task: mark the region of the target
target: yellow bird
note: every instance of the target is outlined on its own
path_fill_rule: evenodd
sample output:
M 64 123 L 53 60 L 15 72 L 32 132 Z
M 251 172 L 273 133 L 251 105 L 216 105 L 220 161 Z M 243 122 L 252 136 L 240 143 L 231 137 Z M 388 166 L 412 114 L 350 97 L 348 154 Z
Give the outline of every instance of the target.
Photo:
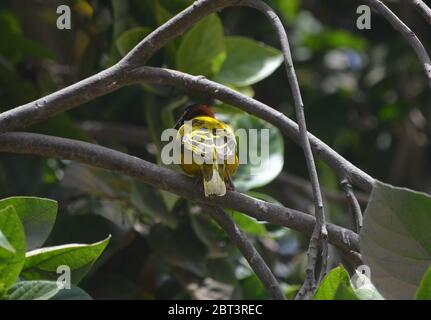
M 215 118 L 214 114 L 210 106 L 201 104 L 196 104 L 187 107 L 177 122 L 174 128 L 178 130 L 176 140 L 181 143 L 181 155 L 180 164 L 184 172 L 190 175 L 203 178 L 204 192 L 206 197 L 215 196 L 222 196 L 226 194 L 226 182 L 228 185 L 228 189 L 234 189 L 231 177 L 236 171 L 239 163 L 236 151 L 236 141 L 234 133 L 231 127 Z

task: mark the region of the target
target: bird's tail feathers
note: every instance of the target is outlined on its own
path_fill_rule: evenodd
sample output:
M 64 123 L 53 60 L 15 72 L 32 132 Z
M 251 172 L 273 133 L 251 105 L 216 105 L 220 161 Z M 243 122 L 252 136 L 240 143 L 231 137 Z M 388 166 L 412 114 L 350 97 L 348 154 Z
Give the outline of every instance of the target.
M 226 186 L 224 181 L 220 173 L 224 171 L 222 170 L 220 171 L 219 165 L 215 163 L 213 164 L 204 164 L 202 168 L 205 197 L 214 196 L 224 196 L 226 193 Z

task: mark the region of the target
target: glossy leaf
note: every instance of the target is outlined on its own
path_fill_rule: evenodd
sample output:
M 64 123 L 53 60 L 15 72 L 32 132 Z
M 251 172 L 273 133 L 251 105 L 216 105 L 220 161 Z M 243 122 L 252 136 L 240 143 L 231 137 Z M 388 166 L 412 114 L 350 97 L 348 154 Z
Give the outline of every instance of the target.
M 430 265 L 431 259 L 431 239 L 430 235 L 431 225 L 431 196 L 403 188 L 399 188 L 375 181 L 368 206 L 364 214 L 364 225 L 360 233 L 360 239 L 361 253 L 365 264 L 371 268 L 371 280 L 386 299 L 413 299 L 423 276 Z
M 70 244 L 52 247 L 48 247 L 31 251 L 27 253 L 24 266 L 21 275 L 24 279 L 32 280 L 47 279 L 57 279 L 58 277 L 57 268 L 62 265 L 69 267 L 72 272 L 71 277 L 72 283 L 78 283 L 92 265 L 100 256 L 109 242 L 110 236 L 104 240 L 93 244 Z
M 177 68 L 182 71 L 195 75 L 202 75 L 208 77 L 212 76 L 218 73 L 226 57 L 223 28 L 221 21 L 216 14 L 212 14 L 199 22 L 186 34 L 177 52 Z
M 419 300 L 431 300 L 431 267 L 430 267 L 425 274 L 421 281 L 418 289 L 416 293 L 416 299 Z
M 257 220 L 238 212 L 234 212 L 232 215 L 232 218 L 242 231 L 243 231 L 251 235 L 257 236 L 261 236 L 265 235 L 266 231 L 264 224 L 258 222 Z
M 221 69 L 216 78 L 217 82 L 239 86 L 247 86 L 258 82 L 272 74 L 280 65 L 282 63 L 283 59 L 282 53 L 278 50 L 247 38 L 235 36 L 236 37 L 226 37 L 225 41 L 227 57 L 223 64 Z
M 152 31 L 148 28 L 140 27 L 136 27 L 122 33 L 118 38 L 115 43 L 118 50 L 119 50 L 120 54 L 124 56 L 149 34 Z
M 6 290 L 14 284 L 23 266 L 25 258 L 25 240 L 24 229 L 20 220 L 13 206 L 9 206 L 5 207 L 3 205 L 0 211 L 0 229 L 5 237 L 13 248 L 15 252 L 11 252 L 0 247 L 0 296 L 2 295 L 2 291 Z
M 55 223 L 58 207 L 57 202 L 53 200 L 43 198 L 19 196 L 17 197 L 11 197 L 0 200 L 0 208 L 3 208 L 7 206 L 13 206 L 24 227 L 27 246 L 27 251 L 36 248 L 41 247 L 48 237 Z
M 1 248 L 11 253 L 15 254 L 16 252 L 16 251 L 7 239 L 6 237 L 0 229 L 0 248 Z
M 19 281 L 10 289 L 9 296 L 9 300 L 47 300 L 51 298 L 56 295 L 59 291 L 56 281 Z
M 236 189 L 242 192 L 255 188 L 264 186 L 269 183 L 278 176 L 282 169 L 284 164 L 284 147 L 283 138 L 279 130 L 273 126 L 255 117 L 245 114 L 237 114 L 231 118 L 230 124 L 237 134 L 238 130 L 246 134 L 246 139 L 239 139 L 238 144 L 238 152 L 240 160 L 239 168 L 233 177 L 233 181 Z M 262 139 L 265 129 L 268 134 L 268 141 Z M 261 152 L 267 150 L 267 154 Z
M 316 292 L 313 298 L 315 300 L 358 300 L 358 298 L 351 287 L 349 275 L 342 265 L 331 270 L 325 277 Z

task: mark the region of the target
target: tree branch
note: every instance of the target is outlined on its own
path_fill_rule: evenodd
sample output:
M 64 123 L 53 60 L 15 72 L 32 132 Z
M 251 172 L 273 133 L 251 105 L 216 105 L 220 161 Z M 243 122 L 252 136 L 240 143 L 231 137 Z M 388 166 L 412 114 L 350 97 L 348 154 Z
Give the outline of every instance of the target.
M 308 261 L 306 273 L 307 275 L 305 281 L 298 294 L 300 296 L 306 296 L 309 290 L 311 296 L 317 287 L 316 280 L 322 278 L 320 274 L 325 272 L 327 261 L 326 249 L 328 245 L 327 240 L 327 232 L 325 218 L 324 208 L 319 181 L 312 151 L 308 137 L 303 102 L 296 74 L 294 67 L 287 35 L 280 19 L 273 9 L 264 2 L 260 0 L 243 0 L 240 4 L 252 7 L 260 11 L 267 17 L 278 36 L 282 49 L 287 76 L 293 97 L 299 131 L 300 141 L 303 150 L 312 187 L 315 210 L 316 223 L 315 230 L 312 234 L 309 248 L 307 253 Z M 318 273 L 317 269 L 317 261 L 320 254 L 322 262 L 322 267 Z
M 141 67 L 131 71 L 129 75 L 129 81 L 138 82 L 142 82 L 165 85 L 169 85 L 189 91 L 193 91 L 202 93 L 241 109 L 246 112 L 254 115 L 274 125 L 286 136 L 290 138 L 299 145 L 301 143 L 298 125 L 281 112 L 274 109 L 265 104 L 218 83 L 207 79 L 201 76 L 194 76 L 174 70 L 150 67 Z M 327 145 L 312 134 L 308 133 L 310 142 L 315 154 L 327 163 L 341 178 L 344 174 L 348 176 L 351 181 L 360 188 L 366 191 L 371 191 L 374 180 L 373 178 L 352 164 Z
M 197 189 L 195 181 L 191 178 L 164 167 L 161 167 L 141 159 L 111 149 L 85 142 L 31 133 L 15 132 L 0 135 L 0 152 L 6 152 L 37 155 L 63 159 L 73 160 L 93 166 L 124 174 L 141 180 L 154 187 L 174 193 L 186 199 L 205 205 L 211 205 L 234 209 L 258 220 L 263 221 L 293 229 L 308 235 L 312 233 L 315 223 L 315 219 L 312 215 L 299 211 L 287 208 L 277 204 L 270 203 L 253 198 L 235 191 L 228 191 L 224 197 L 205 197 L 202 190 Z M 359 239 L 357 234 L 352 231 L 332 224 L 328 224 L 328 241 L 338 247 L 359 252 Z
M 351 185 L 347 179 L 343 179 L 341 182 L 341 186 L 342 186 L 345 192 L 346 198 L 348 200 L 349 204 L 350 211 L 353 217 L 355 226 L 355 230 L 358 234 L 359 233 L 362 227 L 363 223 L 363 217 L 360 205 L 353 191 L 352 185 Z
M 431 25 L 431 9 L 421 0 L 409 0 L 410 3 L 415 6 L 417 10 L 421 13 L 427 22 Z
M 430 87 L 431 85 L 431 60 L 426 50 L 421 42 L 413 31 L 394 13 L 380 0 L 368 0 L 368 3 L 388 21 L 395 29 L 401 33 L 401 34 L 414 50 L 424 70 L 429 82 Z
M 265 286 L 271 295 L 275 300 L 284 300 L 286 299 L 274 275 L 261 256 L 247 238 L 247 237 L 221 208 L 208 206 L 204 206 L 211 216 L 226 232 L 233 243 L 235 243 L 258 277 Z
M 277 181 L 278 181 L 282 184 L 289 186 L 296 191 L 308 197 L 312 192 L 311 186 L 307 180 L 291 173 L 283 172 L 277 177 Z M 324 198 L 331 202 L 339 204 L 349 204 L 349 200 L 348 200 L 343 192 L 334 191 L 326 189 L 322 189 L 322 191 Z M 368 203 L 369 195 L 365 193 L 360 192 L 356 192 L 356 197 L 359 203 L 364 206 Z

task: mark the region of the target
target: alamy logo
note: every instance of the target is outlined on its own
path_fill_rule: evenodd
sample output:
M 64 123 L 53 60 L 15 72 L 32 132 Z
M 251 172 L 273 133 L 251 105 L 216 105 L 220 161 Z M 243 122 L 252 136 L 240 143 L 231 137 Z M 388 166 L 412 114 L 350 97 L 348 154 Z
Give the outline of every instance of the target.
M 356 13 L 360 15 L 357 19 L 356 21 L 356 25 L 359 30 L 362 30 L 367 29 L 367 30 L 371 29 L 371 10 L 369 6 L 365 5 L 361 5 L 357 8 Z
M 57 7 L 56 13 L 60 15 L 57 19 L 56 24 L 56 25 L 59 30 L 63 30 L 65 29 L 70 30 L 71 28 L 71 10 L 69 6 L 67 5 L 61 5 Z
M 57 268 L 56 273 L 60 275 L 59 276 L 57 279 L 57 285 L 58 289 L 71 289 L 71 270 L 69 266 L 65 265 L 59 265 Z

